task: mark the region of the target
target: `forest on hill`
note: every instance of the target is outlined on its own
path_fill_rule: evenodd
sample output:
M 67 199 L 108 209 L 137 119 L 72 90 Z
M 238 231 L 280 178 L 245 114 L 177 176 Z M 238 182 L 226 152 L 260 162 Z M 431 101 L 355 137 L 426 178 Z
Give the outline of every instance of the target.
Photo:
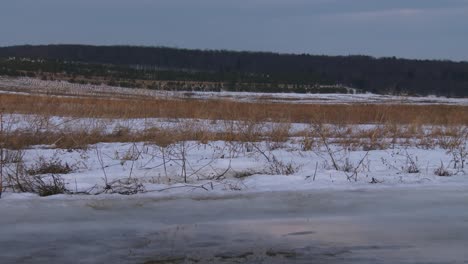
M 376 58 L 368 56 L 322 56 L 303 54 L 284 54 L 264 52 L 241 52 L 221 50 L 193 50 L 163 47 L 112 46 L 62 45 L 46 45 L 34 46 L 27 45 L 23 46 L 0 47 L 0 75 L 37 75 L 44 72 L 66 75 L 73 80 L 81 76 L 89 78 L 100 78 L 118 84 L 124 82 L 131 83 L 135 80 L 193 81 L 223 83 L 235 90 L 274 92 L 314 92 L 310 87 L 326 86 L 351 87 L 364 91 L 385 94 L 432 95 L 455 97 L 468 97 L 468 62 L 458 62 L 434 60 L 414 60 L 393 58 Z

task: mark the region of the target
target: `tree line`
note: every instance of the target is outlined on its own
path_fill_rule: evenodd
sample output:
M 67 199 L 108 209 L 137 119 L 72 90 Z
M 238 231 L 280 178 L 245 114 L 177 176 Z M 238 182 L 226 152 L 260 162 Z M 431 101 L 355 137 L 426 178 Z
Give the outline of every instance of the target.
M 280 92 L 286 83 L 295 87 L 308 87 L 316 85 L 339 85 L 351 87 L 365 91 L 384 94 L 433 95 L 456 97 L 468 97 L 468 62 L 458 62 L 435 60 L 415 60 L 392 58 L 376 58 L 368 56 L 320 56 L 305 54 L 283 54 L 267 52 L 240 52 L 221 50 L 193 50 L 163 47 L 111 46 L 65 45 L 48 45 L 26 46 L 0 47 L 0 73 L 5 75 L 24 74 L 32 72 L 60 72 L 72 75 L 100 76 L 116 80 L 125 79 L 188 81 L 205 81 L 230 83 L 234 85 L 251 83 L 266 84 L 258 87 L 276 87 Z M 297 91 L 308 92 L 301 88 Z

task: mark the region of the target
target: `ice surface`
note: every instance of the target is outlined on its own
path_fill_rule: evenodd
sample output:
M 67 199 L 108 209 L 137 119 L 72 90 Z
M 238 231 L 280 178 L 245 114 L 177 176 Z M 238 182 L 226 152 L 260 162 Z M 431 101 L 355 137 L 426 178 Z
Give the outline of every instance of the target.
M 3 263 L 201 263 L 419 263 L 466 263 L 468 259 L 468 187 L 436 187 L 420 186 L 416 188 L 402 188 L 342 190 L 318 190 L 253 194 L 239 194 L 228 197 L 166 199 L 150 197 L 139 197 L 73 198 L 57 197 L 49 199 L 0 200 L 0 209 L 2 213 L 0 220 L 0 257 Z

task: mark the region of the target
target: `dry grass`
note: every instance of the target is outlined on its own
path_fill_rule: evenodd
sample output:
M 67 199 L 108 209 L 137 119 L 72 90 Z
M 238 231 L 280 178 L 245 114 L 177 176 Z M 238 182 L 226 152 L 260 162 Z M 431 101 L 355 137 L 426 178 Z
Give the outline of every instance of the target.
M 375 126 L 363 129 L 351 124 L 340 126 L 322 125 L 321 130 L 317 130 L 317 124 L 312 124 L 300 131 L 291 131 L 289 123 L 274 123 L 225 121 L 224 127 L 217 131 L 213 131 L 208 123 L 203 126 L 193 126 L 192 121 L 181 121 L 177 126 L 164 128 L 154 127 L 138 130 L 132 130 L 128 127 L 122 126 L 109 133 L 104 127 L 87 130 L 79 126 L 75 129 L 65 128 L 46 129 L 44 132 L 39 129 L 15 130 L 0 132 L 0 140 L 4 148 L 11 149 L 22 149 L 35 145 L 47 145 L 62 149 L 85 149 L 90 145 L 98 143 L 127 142 L 146 142 L 163 147 L 182 141 L 198 141 L 205 143 L 212 141 L 239 142 L 257 142 L 264 141 L 269 142 L 271 147 L 275 148 L 290 140 L 301 143 L 303 150 L 309 151 L 320 145 L 320 138 L 326 138 L 329 143 L 338 145 L 351 150 L 368 150 L 385 149 L 401 145 L 414 146 L 429 149 L 439 146 L 443 148 L 448 148 L 452 145 L 454 139 L 466 140 L 466 126 L 429 127 L 427 126 L 414 129 L 412 125 L 403 125 L 397 126 L 383 125 Z
M 66 97 L 12 94 L 0 94 L 0 115 L 7 113 L 33 114 L 40 118 L 29 120 L 29 129 L 7 133 L 8 129 L 0 133 L 0 142 L 3 147 L 14 149 L 21 149 L 28 146 L 41 144 L 50 145 L 65 149 L 85 148 L 90 144 L 102 142 L 150 142 L 164 147 L 178 141 L 193 140 L 204 142 L 219 140 L 227 141 L 252 142 L 264 140 L 279 143 L 287 141 L 291 137 L 303 137 L 303 150 L 310 150 L 319 137 L 313 127 L 318 124 L 335 124 L 334 129 L 325 128 L 321 133 L 335 143 L 351 148 L 384 149 L 393 144 L 401 144 L 402 139 L 416 141 L 423 147 L 430 148 L 437 144 L 438 139 L 452 137 L 457 134 L 450 127 L 462 127 L 468 125 L 468 106 L 430 105 L 395 105 L 361 104 L 347 105 L 343 104 L 329 105 L 283 103 L 249 103 L 224 100 L 164 99 L 116 99 L 92 97 Z M 98 126 L 94 129 L 45 129 L 49 116 L 62 116 L 78 118 L 189 118 L 216 120 L 223 120 L 224 130 L 215 132 L 206 127 L 193 127 L 190 122 L 182 122 L 180 126 L 171 129 L 151 128 L 136 132 L 127 127 L 120 128 L 111 133 L 105 132 L 105 127 Z M 290 123 L 301 123 L 312 124 L 311 129 L 290 133 Z M 370 129 L 358 130 L 354 124 L 380 124 Z M 265 121 L 274 122 L 266 125 Z M 433 126 L 428 131 L 427 126 Z
M 15 131 L 11 133 L 6 133 L 0 134 L 0 139 L 3 143 L 3 147 L 10 149 L 23 149 L 30 146 L 37 145 L 50 145 L 62 149 L 86 149 L 89 144 L 119 142 L 147 142 L 164 147 L 177 142 L 195 140 L 203 143 L 220 140 L 224 141 L 253 142 L 268 138 L 278 138 L 275 132 L 268 132 L 259 134 L 230 131 L 222 132 L 213 132 L 202 129 L 192 130 L 187 126 L 186 128 L 182 127 L 163 129 L 153 128 L 135 132 L 130 132 L 125 129 L 109 134 L 102 130 L 85 131 L 81 130 L 74 131 L 66 130 L 62 131 L 58 129 L 55 131 L 39 132 L 35 133 L 27 131 Z M 287 140 L 286 136 L 283 140 Z
M 166 99 L 122 99 L 44 96 L 36 95 L 0 94 L 0 107 L 3 113 L 35 114 L 53 116 L 87 117 L 124 118 L 148 118 L 153 117 L 176 118 L 194 118 L 216 120 L 241 120 L 257 122 L 266 121 L 304 123 L 361 124 L 413 124 L 417 127 L 422 124 L 441 125 L 468 125 L 468 107 L 451 105 L 397 105 L 359 104 L 347 105 L 343 104 L 329 105 L 278 103 L 251 103 L 222 100 L 202 100 L 188 99 L 184 100 Z

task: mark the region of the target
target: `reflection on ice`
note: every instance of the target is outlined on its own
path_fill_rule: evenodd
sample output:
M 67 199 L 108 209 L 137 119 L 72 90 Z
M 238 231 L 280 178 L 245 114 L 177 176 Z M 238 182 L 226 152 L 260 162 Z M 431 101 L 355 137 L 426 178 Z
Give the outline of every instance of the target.
M 225 199 L 202 199 L 156 200 L 149 198 L 87 200 L 34 199 L 0 203 L 0 210 L 7 213 L 0 218 L 0 256 L 1 263 L 218 263 L 467 263 L 468 259 L 468 191 L 462 188 L 440 189 L 395 188 L 372 191 L 325 191 L 268 193 Z

